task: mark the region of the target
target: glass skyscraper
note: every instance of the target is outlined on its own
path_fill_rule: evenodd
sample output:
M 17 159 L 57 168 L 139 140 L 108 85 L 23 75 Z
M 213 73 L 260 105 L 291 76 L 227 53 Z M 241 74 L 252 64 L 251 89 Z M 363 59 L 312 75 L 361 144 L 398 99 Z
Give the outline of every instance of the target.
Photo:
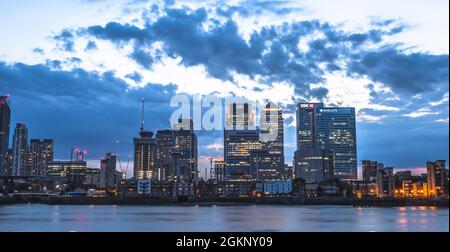
M 356 126 L 356 122 L 355 109 L 350 107 L 340 107 L 330 108 L 325 107 L 316 109 L 316 145 L 324 149 L 331 149 L 334 153 L 334 164 L 335 176 L 345 180 L 356 180 L 357 178 Z
M 295 155 L 294 164 L 297 176 L 303 176 L 307 178 L 319 178 L 324 174 L 328 174 L 322 179 L 326 179 L 332 175 L 345 180 L 357 180 L 356 134 L 356 122 L 355 109 L 348 107 L 326 107 L 321 103 L 300 103 L 297 108 L 297 151 Z M 330 167 L 330 152 L 333 152 L 333 163 Z M 305 172 L 320 173 L 306 175 Z M 317 179 L 313 179 L 309 182 L 318 182 Z M 323 161 L 317 163 L 318 158 Z

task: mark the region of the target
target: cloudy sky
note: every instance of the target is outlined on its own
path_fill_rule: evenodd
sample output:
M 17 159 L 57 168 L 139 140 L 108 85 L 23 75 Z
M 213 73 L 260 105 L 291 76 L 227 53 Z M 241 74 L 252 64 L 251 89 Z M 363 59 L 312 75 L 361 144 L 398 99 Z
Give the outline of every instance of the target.
M 270 100 L 283 106 L 285 119 L 286 161 L 291 164 L 295 143 L 295 103 L 319 100 L 331 106 L 355 106 L 357 113 L 358 160 L 373 159 L 398 168 L 423 168 L 427 160 L 448 159 L 449 127 L 448 101 L 449 5 L 447 0 L 392 0 L 216 1 L 154 1 L 132 0 L 115 1 L 91 0 L 18 0 L 0 2 L 0 94 L 11 94 L 12 124 L 23 122 L 28 126 L 30 138 L 54 138 L 56 147 L 56 159 L 68 159 L 72 145 L 88 150 L 89 165 L 96 166 L 100 156 L 109 151 L 118 153 L 124 161 L 132 151 L 132 139 L 139 131 L 140 100 L 143 96 L 147 101 L 146 128 L 153 131 L 169 127 L 169 118 L 174 109 L 168 105 L 174 94 L 230 96 L 235 95 L 258 101 Z M 202 131 L 197 133 L 199 137 L 200 168 L 208 167 L 208 157 L 222 157 L 223 131 Z

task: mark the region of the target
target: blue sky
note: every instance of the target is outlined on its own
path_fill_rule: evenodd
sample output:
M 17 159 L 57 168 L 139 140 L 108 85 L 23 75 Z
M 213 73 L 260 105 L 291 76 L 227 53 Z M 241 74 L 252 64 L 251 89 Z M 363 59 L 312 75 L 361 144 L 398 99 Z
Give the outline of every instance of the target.
M 374 159 L 398 168 L 423 168 L 427 160 L 448 159 L 448 85 L 449 11 L 448 1 L 441 0 L 421 1 L 400 0 L 394 1 L 327 0 L 313 1 L 152 1 L 133 0 L 123 1 L 79 0 L 68 1 L 46 0 L 41 1 L 20 0 L 0 2 L 0 94 L 11 94 L 13 124 L 23 122 L 28 126 L 31 138 L 55 138 L 57 159 L 68 158 L 72 145 L 87 149 L 90 166 L 96 166 L 100 156 L 111 150 L 126 158 L 132 152 L 131 141 L 139 129 L 140 98 L 147 100 L 146 129 L 155 130 L 168 127 L 168 121 L 173 109 L 169 107 L 170 98 L 176 94 L 203 95 L 214 94 L 221 97 L 237 94 L 259 102 L 268 98 L 284 107 L 286 130 L 286 161 L 291 162 L 295 144 L 295 106 L 297 102 L 322 101 L 329 105 L 354 106 L 357 112 L 358 159 Z M 221 131 L 207 132 L 202 130 L 199 134 L 200 168 L 208 167 L 208 157 L 220 157 L 223 153 Z

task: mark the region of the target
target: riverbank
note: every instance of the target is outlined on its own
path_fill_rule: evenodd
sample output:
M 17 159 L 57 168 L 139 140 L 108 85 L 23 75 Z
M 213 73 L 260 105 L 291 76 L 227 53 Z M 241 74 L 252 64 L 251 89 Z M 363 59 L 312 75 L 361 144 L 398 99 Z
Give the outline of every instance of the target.
M 0 205 L 13 204 L 30 204 L 67 205 L 201 205 L 205 206 L 212 205 L 231 205 L 254 204 L 277 205 L 350 205 L 356 207 L 388 207 L 411 206 L 430 206 L 449 207 L 449 199 L 419 198 L 415 199 L 403 198 L 358 198 L 336 197 L 295 198 L 288 197 L 280 198 L 230 198 L 188 199 L 180 200 L 155 197 L 98 197 L 96 198 L 92 197 L 0 197 Z

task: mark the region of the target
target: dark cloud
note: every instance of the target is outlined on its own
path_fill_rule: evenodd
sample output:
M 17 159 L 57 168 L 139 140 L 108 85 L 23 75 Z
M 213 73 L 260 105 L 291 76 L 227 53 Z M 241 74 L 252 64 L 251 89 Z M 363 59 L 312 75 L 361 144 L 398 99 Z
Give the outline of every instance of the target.
M 28 126 L 30 133 L 30 138 L 55 138 L 56 158 L 68 158 L 72 146 L 82 147 L 89 151 L 88 159 L 96 159 L 108 151 L 116 152 L 126 156 L 132 152 L 131 139 L 137 135 L 139 129 L 140 115 L 140 98 L 145 98 L 147 104 L 146 111 L 146 128 L 152 130 L 169 127 L 168 120 L 172 111 L 169 105 L 170 98 L 176 93 L 176 86 L 170 85 L 148 84 L 141 88 L 130 88 L 123 80 L 119 79 L 111 72 L 100 74 L 86 71 L 82 69 L 76 69 L 69 71 L 53 70 L 45 65 L 36 65 L 16 64 L 10 65 L 0 62 L 0 93 L 10 93 L 12 110 L 12 128 L 16 122 L 23 122 Z M 119 140 L 124 144 L 116 144 L 115 140 Z
M 154 21 L 148 21 L 145 27 L 140 28 L 131 24 L 109 23 L 105 26 L 93 26 L 83 29 L 79 33 L 111 41 L 120 47 L 125 43 L 133 43 L 133 51 L 129 56 L 144 68 L 148 68 L 161 57 L 161 53 L 152 55 L 147 50 L 156 42 L 163 42 L 163 53 L 171 57 L 180 57 L 184 66 L 204 65 L 209 75 L 224 80 L 232 80 L 231 72 L 236 72 L 254 78 L 257 74 L 268 85 L 274 82 L 288 82 L 294 85 L 296 94 L 306 97 L 323 99 L 327 92 L 324 87 L 319 90 L 310 90 L 309 85 L 324 81 L 323 76 L 325 72 L 339 71 L 343 69 L 342 62 L 350 59 L 351 69 L 355 69 L 358 64 L 360 52 L 367 43 L 378 44 L 385 37 L 402 31 L 403 25 L 393 26 L 393 22 L 378 22 L 376 28 L 364 32 L 350 33 L 342 31 L 336 26 L 316 20 L 288 23 L 277 26 L 263 27 L 260 31 L 252 33 L 248 42 L 238 33 L 238 24 L 230 18 L 223 22 L 219 22 L 213 18 L 209 17 L 206 10 L 202 8 L 192 10 L 185 7 L 180 9 L 165 9 L 165 14 Z M 297 47 L 301 39 L 316 33 L 323 33 L 324 37 L 313 39 L 308 42 L 309 51 L 304 52 Z M 276 1 L 266 1 L 251 4 L 262 8 L 268 5 L 281 6 L 283 4 Z M 212 25 L 208 30 L 204 30 L 204 25 L 208 20 Z M 240 11 L 230 7 L 229 11 Z M 357 74 L 365 70 L 358 69 Z
M 412 94 L 416 94 L 433 90 L 439 88 L 441 92 L 448 90 L 449 75 L 448 71 L 449 65 L 449 60 L 448 55 L 433 55 L 422 53 L 417 53 L 407 54 L 392 47 L 388 47 L 381 50 L 367 51 L 354 56 L 353 60 L 349 65 L 348 71 L 349 75 L 359 74 L 366 75 L 374 81 L 383 83 L 390 87 L 396 92 Z

